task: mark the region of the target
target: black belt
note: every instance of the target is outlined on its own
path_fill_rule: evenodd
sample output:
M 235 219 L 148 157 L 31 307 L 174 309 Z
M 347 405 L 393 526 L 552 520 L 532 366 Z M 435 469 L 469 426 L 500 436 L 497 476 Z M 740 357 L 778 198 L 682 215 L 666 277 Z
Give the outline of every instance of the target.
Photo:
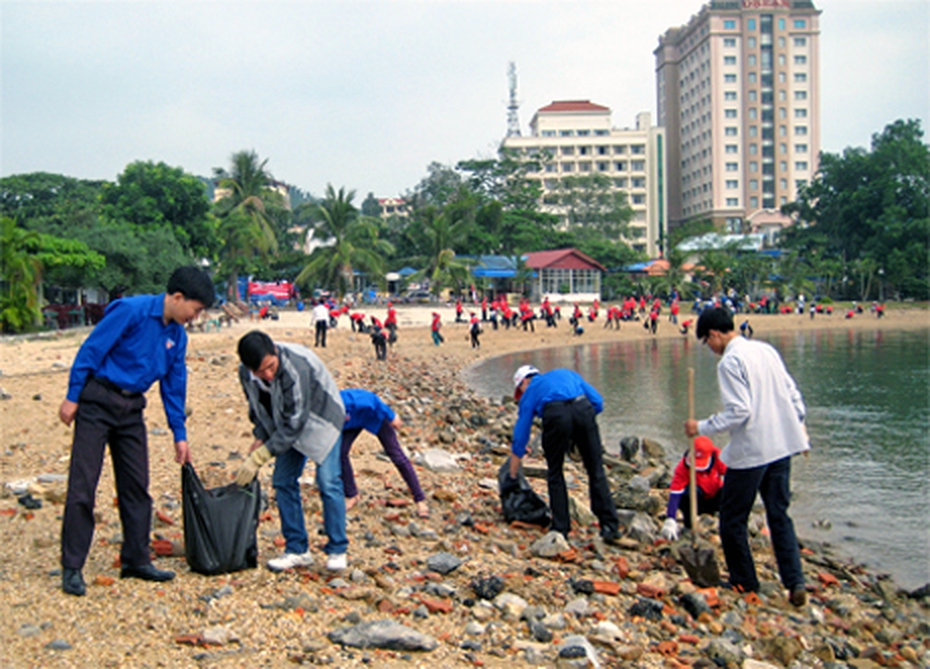
M 100 385 L 109 390 L 117 393 L 127 398 L 135 398 L 141 396 L 143 393 L 128 391 L 123 389 L 114 383 L 104 378 L 95 376 L 90 379 L 96 382 Z
M 587 400 L 586 396 L 582 394 L 574 398 L 567 400 L 554 401 L 547 403 L 550 405 L 568 405 L 582 401 Z

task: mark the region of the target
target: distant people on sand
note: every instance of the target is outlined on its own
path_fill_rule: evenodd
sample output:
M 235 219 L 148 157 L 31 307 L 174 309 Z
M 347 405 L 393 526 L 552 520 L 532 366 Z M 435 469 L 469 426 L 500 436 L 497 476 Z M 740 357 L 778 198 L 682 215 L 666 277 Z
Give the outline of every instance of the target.
M 748 318 L 741 323 L 739 327 L 741 335 L 747 339 L 752 338 L 754 332 L 752 327 L 749 323 Z
M 328 308 L 323 300 L 320 299 L 315 301 L 311 314 L 315 329 L 315 347 L 326 347 L 326 336 L 330 317 Z
M 690 328 L 694 320 L 690 319 L 687 319 L 681 323 L 679 330 L 680 334 L 687 335 Z
M 441 326 L 441 315 L 437 312 L 432 312 L 431 333 L 433 343 L 437 346 L 441 345 L 445 341 L 440 332 Z
M 473 348 L 480 348 L 480 340 L 479 338 L 482 331 L 481 328 L 481 323 L 475 313 L 471 311 L 470 315 L 469 332 L 472 349 Z

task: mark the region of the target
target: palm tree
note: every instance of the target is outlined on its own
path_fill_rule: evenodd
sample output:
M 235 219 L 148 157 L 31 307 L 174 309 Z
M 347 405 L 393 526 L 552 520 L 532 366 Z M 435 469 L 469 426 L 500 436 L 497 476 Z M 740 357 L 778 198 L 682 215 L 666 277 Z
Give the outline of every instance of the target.
M 4 332 L 17 332 L 25 330 L 35 323 L 39 315 L 37 289 L 41 276 L 41 264 L 37 257 L 29 252 L 28 247 L 38 242 L 39 233 L 18 228 L 13 218 L 4 217 L 0 223 L 0 277 L 3 287 L 0 297 L 0 323 Z
M 474 210 L 469 208 L 465 209 L 449 205 L 440 211 L 434 206 L 429 206 L 421 210 L 420 245 L 425 268 L 410 277 L 413 280 L 425 278 L 429 279 L 431 292 L 437 296 L 444 287 L 450 286 L 459 291 L 469 280 L 469 264 L 456 258 L 454 247 L 464 239 L 473 220 Z
M 247 267 L 250 260 L 257 255 L 264 257 L 279 250 L 272 223 L 273 209 L 284 208 L 283 197 L 270 188 L 273 178 L 266 169 L 267 159 L 260 162 L 255 150 L 237 152 L 232 155 L 230 172 L 220 168 L 214 168 L 214 176 L 218 181 L 218 187 L 227 193 L 216 202 L 215 213 L 220 219 L 219 230 L 222 242 L 221 259 L 229 280 L 229 296 L 234 298 L 239 273 Z
M 373 220 L 367 217 L 361 217 L 352 203 L 355 193 L 354 189 L 347 192 L 343 186 L 337 191 L 328 183 L 323 202 L 310 208 L 313 224 L 308 234 L 311 239 L 324 243 L 310 255 L 310 260 L 294 281 L 300 285 L 314 281 L 326 288 L 334 289 L 341 299 L 353 286 L 353 273 L 355 268 L 364 269 L 383 283 L 383 256 L 393 253 L 393 246 L 385 240 L 379 239 L 377 226 Z

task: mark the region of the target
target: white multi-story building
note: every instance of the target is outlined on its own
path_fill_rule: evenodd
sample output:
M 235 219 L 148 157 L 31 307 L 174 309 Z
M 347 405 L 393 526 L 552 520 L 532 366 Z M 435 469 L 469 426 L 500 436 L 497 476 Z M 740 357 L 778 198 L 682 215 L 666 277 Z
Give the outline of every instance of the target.
M 707 3 L 685 26 L 670 29 L 659 38 L 656 56 L 658 123 L 666 129 L 668 140 L 669 224 L 671 228 L 688 221 L 709 218 L 726 231 L 773 233 L 792 221 L 780 213 L 780 206 L 796 199 L 798 187 L 809 182 L 817 171 L 820 145 L 819 62 L 819 12 L 810 0 L 718 0 Z
M 664 128 L 651 126 L 651 113 L 644 112 L 637 115 L 635 129 L 619 129 L 611 126 L 611 109 L 585 100 L 572 101 L 556 101 L 538 110 L 530 123 L 531 135 L 526 137 L 512 136 L 505 139 L 502 146 L 516 151 L 519 156 L 538 161 L 542 169 L 528 176 L 539 182 L 543 193 L 542 210 L 565 218 L 565 208 L 558 203 L 561 180 L 570 177 L 601 175 L 609 179 L 612 189 L 625 193 L 634 213 L 626 241 L 635 249 L 655 257 L 660 251 L 660 242 L 665 233 L 666 191 L 665 183 Z

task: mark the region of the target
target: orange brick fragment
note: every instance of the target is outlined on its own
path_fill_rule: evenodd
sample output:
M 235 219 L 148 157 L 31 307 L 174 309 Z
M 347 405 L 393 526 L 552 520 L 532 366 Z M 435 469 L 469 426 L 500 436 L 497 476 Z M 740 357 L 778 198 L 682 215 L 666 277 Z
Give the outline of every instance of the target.
M 174 643 L 182 645 L 201 646 L 205 644 L 202 635 L 198 634 L 185 634 L 183 635 L 179 635 L 174 638 Z
M 282 536 L 276 536 L 273 541 L 273 543 L 275 546 L 280 548 L 285 546 L 286 542 L 285 538 Z
M 716 588 L 711 587 L 699 589 L 696 591 L 703 596 L 708 606 L 712 608 L 719 606 L 720 602 Z
M 100 574 L 95 577 L 94 582 L 95 585 L 106 586 L 112 586 L 116 580 L 112 577 Z
M 385 505 L 388 507 L 397 508 L 402 508 L 407 506 L 410 504 L 409 500 L 398 498 L 392 498 L 385 501 Z
M 0 516 L 4 516 L 11 517 L 16 515 L 17 511 L 18 510 L 11 508 L 7 508 L 9 509 L 4 509 L 0 510 Z
M 678 644 L 674 641 L 663 641 L 658 644 L 657 649 L 659 653 L 667 657 L 674 656 L 678 654 Z
M 420 602 L 425 606 L 426 606 L 430 613 L 450 613 L 453 608 L 451 601 L 445 600 L 438 600 L 423 598 Z
M 621 556 L 616 559 L 615 564 L 615 569 L 619 575 L 622 580 L 627 577 L 630 571 L 629 563 L 625 556 Z
M 156 511 L 156 516 L 159 521 L 167 525 L 174 525 L 174 520 L 169 516 L 163 512 L 159 510 Z
M 161 539 L 163 540 L 152 540 L 151 546 L 156 555 L 161 556 L 171 556 L 173 552 L 172 541 Z
M 636 589 L 639 594 L 649 598 L 660 599 L 664 598 L 665 594 L 661 588 L 645 583 L 638 583 Z
M 818 580 L 825 586 L 835 586 L 839 584 L 838 578 L 832 574 L 828 572 L 819 572 L 817 575 Z
M 700 641 L 699 637 L 693 635 L 687 634 L 683 634 L 678 637 L 678 641 L 682 643 L 686 643 L 692 645 L 697 645 Z
M 758 595 L 754 592 L 748 592 L 742 597 L 745 602 L 750 605 L 761 605 L 762 602 Z
M 621 584 L 607 581 L 593 581 L 594 592 L 610 595 L 617 595 L 620 591 L 620 585 Z

